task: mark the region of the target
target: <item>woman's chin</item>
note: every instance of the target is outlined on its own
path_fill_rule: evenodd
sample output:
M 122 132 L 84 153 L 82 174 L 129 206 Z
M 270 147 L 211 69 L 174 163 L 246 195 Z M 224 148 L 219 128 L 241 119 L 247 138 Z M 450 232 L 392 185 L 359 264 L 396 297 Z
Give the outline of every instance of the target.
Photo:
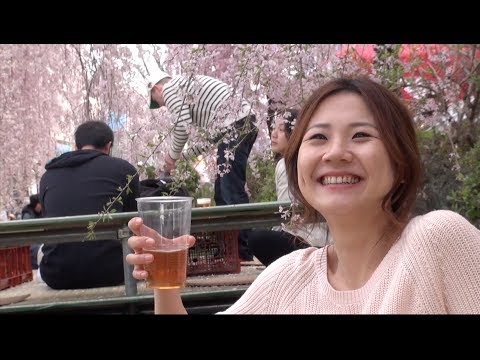
M 349 216 L 355 214 L 355 210 L 358 207 L 354 207 L 349 203 L 343 204 L 339 204 L 338 202 L 334 204 L 323 204 L 315 207 L 317 211 L 321 214 L 326 218 Z

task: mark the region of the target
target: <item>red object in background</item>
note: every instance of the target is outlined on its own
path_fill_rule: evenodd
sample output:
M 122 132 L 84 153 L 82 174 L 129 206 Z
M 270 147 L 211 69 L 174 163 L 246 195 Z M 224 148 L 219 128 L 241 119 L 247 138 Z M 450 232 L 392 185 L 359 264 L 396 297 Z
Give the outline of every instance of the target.
M 461 53 L 462 48 L 457 51 L 452 51 L 447 45 L 439 44 L 402 44 L 399 53 L 399 59 L 403 62 L 410 65 L 409 69 L 404 74 L 404 78 L 422 78 L 428 81 L 436 81 L 445 77 L 447 67 L 455 65 L 455 71 L 450 74 L 448 80 L 458 84 L 460 88 L 458 98 L 462 99 L 469 85 L 463 80 L 466 76 L 465 69 L 471 68 L 471 61 L 468 52 Z M 360 67 L 365 68 L 370 74 L 375 56 L 374 44 L 344 44 L 338 56 L 343 57 L 348 56 L 354 60 Z M 406 90 L 402 89 L 402 95 L 404 99 L 411 100 L 412 98 Z M 474 56 L 476 60 L 480 60 L 480 50 L 477 50 Z M 436 56 L 442 56 L 446 57 L 442 60 L 436 59 Z
M 429 56 L 438 54 L 439 52 L 447 50 L 446 45 L 430 44 L 402 44 L 400 49 L 399 56 L 400 60 L 406 63 L 415 63 L 410 72 L 404 74 L 405 77 L 422 76 L 426 78 L 432 78 L 434 75 L 425 70 L 430 66 L 435 66 L 435 64 L 429 60 Z M 354 60 L 360 61 L 371 66 L 376 55 L 374 48 L 374 44 L 347 44 L 342 46 L 339 57 L 343 57 L 348 55 L 352 56 Z
M 30 246 L 23 246 L 21 247 L 13 247 L 0 249 L 0 290 L 18 285 L 24 282 L 33 280 L 30 256 Z
M 238 230 L 229 230 L 227 231 L 201 232 L 192 234 L 196 239 L 195 245 L 189 249 L 187 263 L 187 276 L 198 275 L 240 273 L 241 267 L 238 249 Z

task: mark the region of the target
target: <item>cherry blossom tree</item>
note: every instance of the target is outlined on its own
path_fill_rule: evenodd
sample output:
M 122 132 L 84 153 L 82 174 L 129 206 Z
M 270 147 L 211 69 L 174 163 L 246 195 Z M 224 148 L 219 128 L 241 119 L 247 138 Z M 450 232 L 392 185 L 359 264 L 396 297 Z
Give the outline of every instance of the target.
M 28 187 L 39 181 L 46 163 L 57 154 L 57 143 L 61 142 L 73 145 L 73 132 L 80 123 L 93 119 L 106 120 L 115 132 L 114 154 L 128 160 L 143 171 L 148 164 L 158 171 L 163 168 L 163 158 L 168 147 L 168 135 L 177 119 L 165 109 L 153 111 L 148 110 L 148 95 L 145 84 L 155 66 L 174 75 L 204 74 L 218 78 L 232 85 L 236 92 L 250 101 L 259 121 L 260 133 L 252 151 L 250 163 L 254 174 L 257 160 L 269 157 L 270 152 L 269 123 L 277 107 L 300 107 L 312 90 L 335 76 L 349 74 L 367 74 L 383 82 L 407 101 L 414 114 L 420 129 L 435 129 L 446 136 L 453 167 L 458 174 L 461 170 L 458 158 L 479 140 L 479 68 L 480 58 L 478 45 L 332 44 L 197 44 L 169 45 L 147 44 L 136 45 L 104 44 L 11 45 L 5 44 L 0 47 L 0 134 L 2 181 L 0 185 L 0 208 L 18 208 L 28 193 Z M 216 174 L 214 149 L 203 158 L 210 179 Z M 192 132 L 188 145 L 203 141 L 207 134 Z

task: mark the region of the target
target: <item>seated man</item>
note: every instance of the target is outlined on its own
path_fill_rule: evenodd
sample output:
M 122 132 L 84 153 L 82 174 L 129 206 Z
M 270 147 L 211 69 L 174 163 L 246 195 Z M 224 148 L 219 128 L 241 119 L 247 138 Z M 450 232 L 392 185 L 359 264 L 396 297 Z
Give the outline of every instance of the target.
M 40 199 L 43 205 L 44 217 L 52 217 L 97 214 L 112 200 L 119 194 L 119 188 L 124 188 L 127 183 L 129 175 L 133 177 L 129 187 L 132 192 L 123 191 L 120 201 L 115 202 L 112 208 L 119 212 L 137 211 L 135 198 L 139 195 L 139 181 L 136 168 L 125 160 L 110 156 L 114 138 L 113 132 L 108 125 L 100 121 L 89 121 L 80 125 L 75 133 L 76 150 L 65 153 L 47 163 L 45 170 L 40 182 Z M 43 257 L 39 265 L 41 278 L 53 289 L 68 289 L 89 288 L 119 285 L 124 282 L 123 267 L 123 257 L 121 243 L 116 240 L 96 240 L 70 243 L 46 244 L 42 246 Z

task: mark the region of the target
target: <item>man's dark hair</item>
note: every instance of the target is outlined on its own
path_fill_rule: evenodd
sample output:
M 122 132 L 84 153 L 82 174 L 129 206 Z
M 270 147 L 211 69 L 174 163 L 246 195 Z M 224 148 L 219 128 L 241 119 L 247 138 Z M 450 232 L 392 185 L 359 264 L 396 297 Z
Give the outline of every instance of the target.
M 78 126 L 75 132 L 75 140 L 76 146 L 79 150 L 84 146 L 88 145 L 92 145 L 95 149 L 103 148 L 108 142 L 112 142 L 113 146 L 114 136 L 112 129 L 105 123 L 101 121 L 88 121 Z
M 30 204 L 29 202 L 29 206 L 30 205 L 34 208 L 40 201 L 39 196 L 38 194 L 34 194 L 29 197 Z

